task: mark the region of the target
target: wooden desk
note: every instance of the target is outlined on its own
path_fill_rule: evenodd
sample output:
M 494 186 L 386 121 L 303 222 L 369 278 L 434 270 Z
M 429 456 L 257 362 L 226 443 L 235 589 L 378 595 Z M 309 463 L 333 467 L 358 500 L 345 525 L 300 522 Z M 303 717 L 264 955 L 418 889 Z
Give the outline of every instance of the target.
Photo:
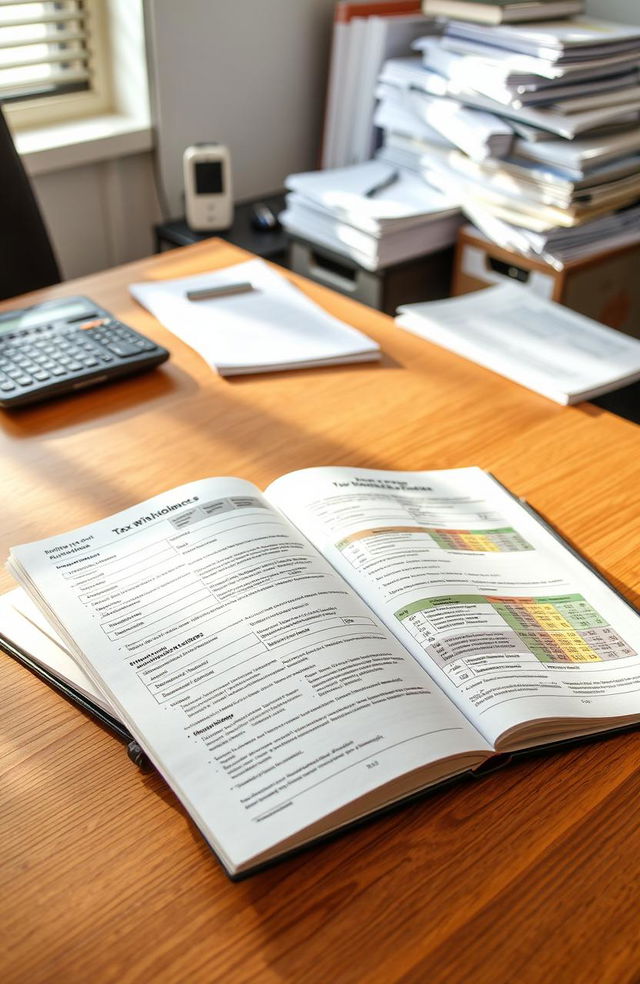
M 632 733 L 520 762 L 483 779 L 444 790 L 239 884 L 230 883 L 175 799 L 156 774 L 142 778 L 117 741 L 10 659 L 0 655 L 2 770 L 0 901 L 0 976 L 4 982 L 100 982 L 368 982 L 632 982 L 640 973 L 640 854 L 638 734 Z M 383 366 L 354 366 L 223 380 L 130 300 L 125 285 L 136 278 L 186 275 L 243 258 L 234 247 L 211 241 L 42 292 L 43 297 L 83 291 L 172 349 L 172 360 L 158 372 L 1 418 L 2 502 L 1 549 L 86 523 L 184 481 L 215 474 L 240 475 L 263 485 L 291 468 L 333 464 L 424 470 L 478 463 L 543 512 L 636 602 L 640 591 L 638 499 L 640 484 L 640 429 L 591 406 L 565 409 L 396 329 L 388 318 L 315 286 L 303 285 L 308 294 L 382 342 Z M 2 571 L 0 588 L 12 586 Z

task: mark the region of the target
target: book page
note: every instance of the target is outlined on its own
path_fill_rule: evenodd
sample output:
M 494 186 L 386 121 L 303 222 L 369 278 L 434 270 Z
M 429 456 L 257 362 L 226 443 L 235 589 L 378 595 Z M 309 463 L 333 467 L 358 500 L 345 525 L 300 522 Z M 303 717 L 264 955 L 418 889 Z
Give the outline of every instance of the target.
M 11 551 L 10 568 L 33 595 L 36 590 L 66 643 L 101 688 L 232 871 L 339 809 L 406 774 L 438 760 L 459 756 L 449 769 L 458 772 L 488 755 L 486 743 L 313 547 L 244 480 L 214 478 L 182 486 L 93 525 Z
M 112 716 L 117 717 L 117 712 L 98 688 L 73 657 L 55 631 L 22 589 L 18 588 L 0 596 L 0 647 L 4 639 L 27 655 L 32 661 L 45 670 Z
M 491 743 L 499 745 L 536 743 L 562 733 L 597 730 L 595 720 L 640 715 L 640 619 L 622 600 L 568 552 L 495 481 L 478 468 L 411 473 L 321 467 L 295 473 L 275 481 L 266 492 L 337 568 Z M 526 740 L 523 724 L 547 721 L 534 727 Z

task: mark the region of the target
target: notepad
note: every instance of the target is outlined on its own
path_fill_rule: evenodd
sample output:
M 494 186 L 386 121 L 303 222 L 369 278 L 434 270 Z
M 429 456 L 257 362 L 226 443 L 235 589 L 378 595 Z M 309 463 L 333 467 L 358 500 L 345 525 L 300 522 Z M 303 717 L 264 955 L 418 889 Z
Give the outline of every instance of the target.
M 329 314 L 286 279 L 260 260 L 256 259 L 195 276 L 172 280 L 143 282 L 130 285 L 130 293 L 169 330 L 194 349 L 222 376 L 371 361 L 381 358 L 379 346 L 364 334 Z M 249 292 L 194 302 L 185 298 L 186 291 L 233 284 L 249 281 L 255 289 Z

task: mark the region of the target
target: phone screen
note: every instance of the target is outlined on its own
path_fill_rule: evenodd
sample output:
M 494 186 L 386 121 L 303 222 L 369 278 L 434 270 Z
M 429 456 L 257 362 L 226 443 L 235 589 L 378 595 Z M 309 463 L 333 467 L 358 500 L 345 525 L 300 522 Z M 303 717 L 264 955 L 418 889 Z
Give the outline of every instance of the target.
M 219 161 L 207 161 L 205 162 L 196 162 L 195 167 L 195 173 L 196 193 L 202 195 L 219 194 L 223 192 L 223 180 L 222 163 Z

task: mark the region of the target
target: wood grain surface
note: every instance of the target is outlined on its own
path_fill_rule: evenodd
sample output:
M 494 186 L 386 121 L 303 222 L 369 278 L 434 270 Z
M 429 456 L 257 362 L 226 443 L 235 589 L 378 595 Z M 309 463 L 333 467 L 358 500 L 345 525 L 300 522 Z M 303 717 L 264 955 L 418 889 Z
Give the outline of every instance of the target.
M 395 982 L 522 982 L 632 983 L 640 980 L 640 802 L 639 735 L 634 732 L 519 761 L 480 780 L 457 783 L 235 885 L 228 880 L 181 806 L 157 775 L 142 776 L 128 761 L 120 743 L 11 659 L 0 653 L 1 705 L 0 978 L 5 984 L 198 982 Z M 294 467 L 335 464 L 394 469 L 435 469 L 475 464 L 486 468 L 545 515 L 631 599 L 640 601 L 640 429 L 588 404 L 566 409 L 397 329 L 389 318 L 294 277 L 325 308 L 379 340 L 384 352 L 383 363 L 221 379 L 132 300 L 125 289 L 132 280 L 188 275 L 243 259 L 246 255 L 222 242 L 211 241 L 43 291 L 36 298 L 84 292 L 172 350 L 169 364 L 149 374 L 1 417 L 2 513 L 0 550 L 87 523 L 176 485 L 205 476 L 238 475 L 262 486 Z M 0 589 L 13 586 L 2 570 Z

